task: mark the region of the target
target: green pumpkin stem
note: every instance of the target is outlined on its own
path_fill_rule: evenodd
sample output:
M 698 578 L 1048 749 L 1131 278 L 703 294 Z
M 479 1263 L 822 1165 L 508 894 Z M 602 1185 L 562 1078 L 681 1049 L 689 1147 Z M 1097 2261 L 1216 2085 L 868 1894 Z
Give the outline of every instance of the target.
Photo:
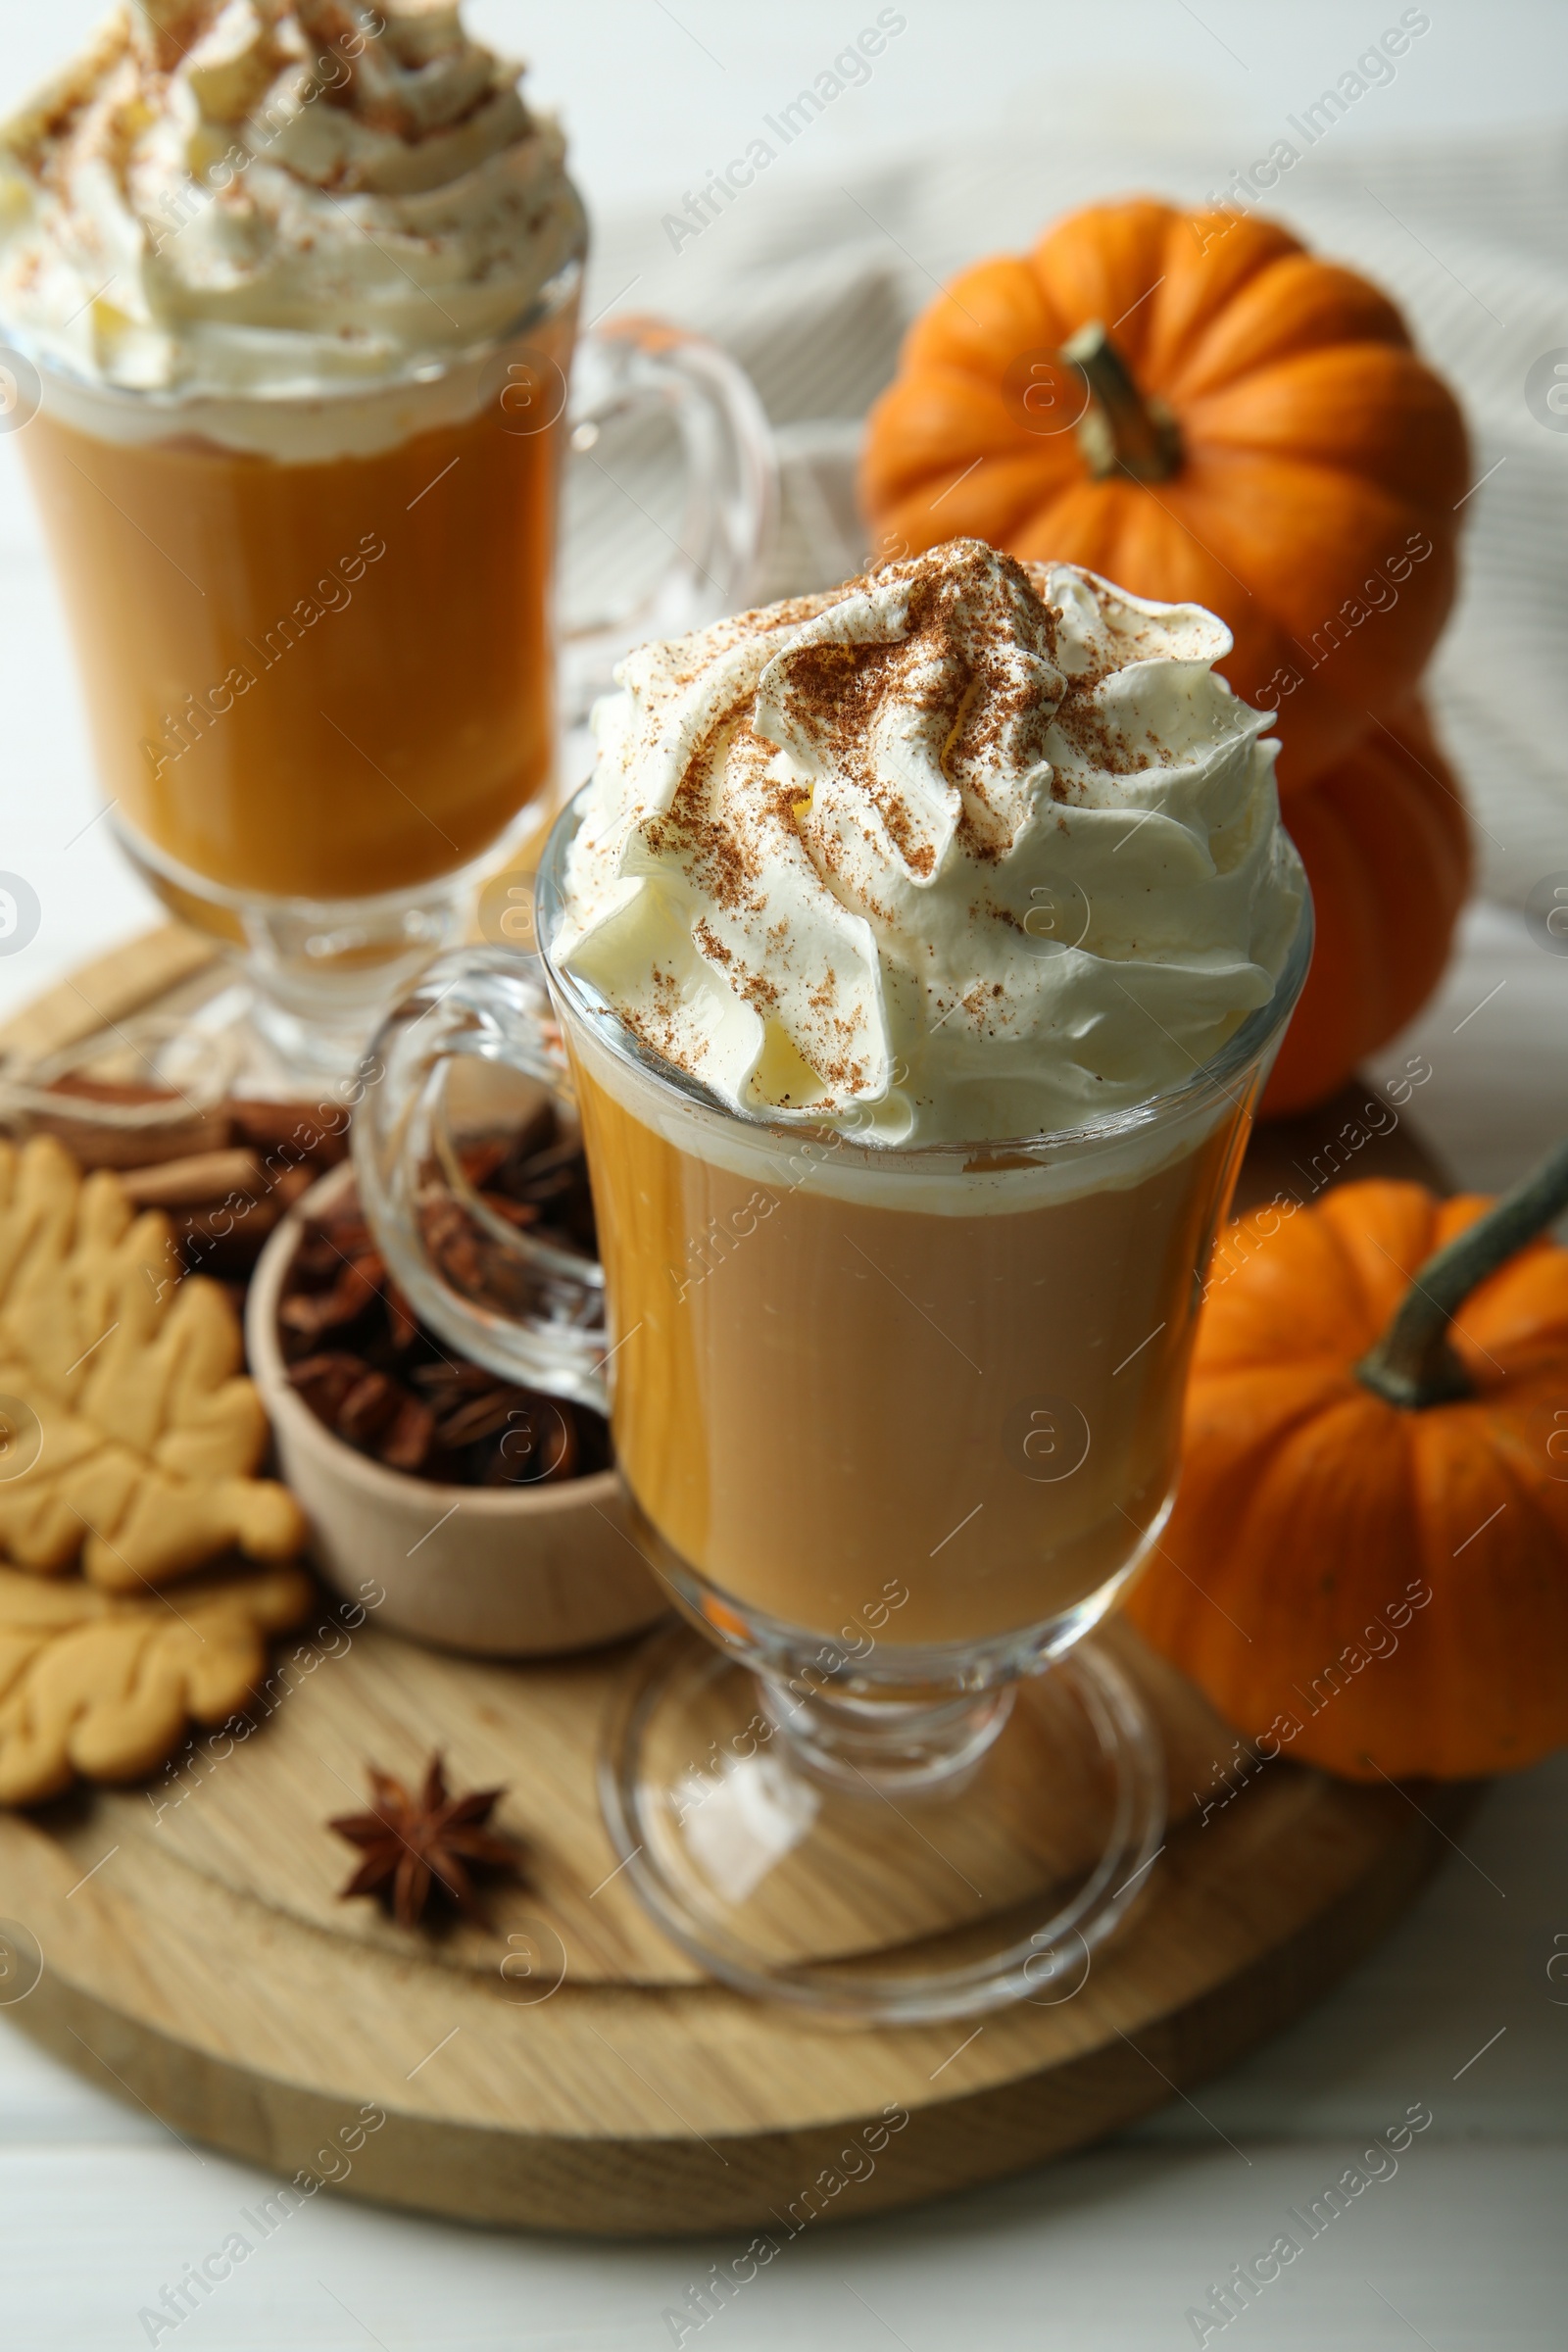
M 1449 1340 L 1449 1326 L 1470 1294 L 1568 1208 L 1568 1144 L 1558 1146 L 1533 1174 L 1420 1266 L 1386 1334 L 1355 1367 L 1356 1378 L 1385 1400 L 1408 1410 L 1471 1396 L 1475 1387 Z
M 1082 371 L 1091 397 L 1075 430 L 1091 474 L 1098 479 L 1119 472 L 1152 484 L 1167 479 L 1178 469 L 1182 459 L 1180 431 L 1174 415 L 1156 395 L 1144 396 L 1103 323 L 1093 321 L 1079 330 L 1059 349 L 1059 361 Z

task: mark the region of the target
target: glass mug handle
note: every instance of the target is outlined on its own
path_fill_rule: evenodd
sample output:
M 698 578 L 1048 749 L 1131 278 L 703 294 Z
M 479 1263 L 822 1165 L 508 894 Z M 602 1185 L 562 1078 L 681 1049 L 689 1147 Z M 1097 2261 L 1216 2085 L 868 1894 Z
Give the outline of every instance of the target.
M 485 1169 L 496 1161 L 496 1142 L 553 1111 L 555 1135 L 542 1137 L 544 1150 L 578 1142 L 580 1131 L 567 1061 L 533 938 L 532 889 L 519 877 L 498 926 L 513 945 L 452 953 L 428 966 L 416 990 L 384 1021 L 364 1066 L 353 1127 L 353 1149 L 362 1203 L 389 1270 L 416 1313 L 440 1339 L 496 1374 L 608 1413 L 604 1281 L 594 1256 L 508 1219 L 484 1193 Z
M 616 662 L 639 642 L 687 634 L 754 603 L 775 534 L 778 511 L 778 466 L 772 434 L 758 395 L 743 369 L 708 338 L 655 318 L 627 315 L 587 329 L 579 340 L 573 366 L 567 414 L 571 449 L 586 459 L 605 424 L 640 411 L 664 412 L 678 430 L 686 467 L 685 502 L 671 562 L 650 590 L 627 609 L 562 630 L 562 715 L 568 726 L 580 720 L 597 695 L 609 689 Z

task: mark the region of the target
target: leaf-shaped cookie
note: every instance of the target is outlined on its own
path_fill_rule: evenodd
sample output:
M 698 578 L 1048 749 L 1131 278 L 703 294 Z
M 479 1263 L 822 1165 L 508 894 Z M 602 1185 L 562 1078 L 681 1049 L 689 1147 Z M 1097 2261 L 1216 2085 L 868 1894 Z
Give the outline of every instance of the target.
M 178 1612 L 162 1599 L 117 1601 L 76 1578 L 47 1585 L 0 1568 L 0 1805 L 26 1806 L 63 1792 L 78 1776 L 106 1783 L 144 1778 L 174 1750 L 188 1718 L 212 1725 L 244 1711 L 267 1668 L 266 1636 L 297 1624 L 310 1607 L 313 1587 L 298 1568 L 279 1568 L 257 1574 L 216 1578 L 183 1597 Z
M 51 1575 L 80 1561 L 90 1580 L 107 1590 L 134 1592 L 188 1574 L 232 1545 L 264 1561 L 288 1559 L 301 1549 L 307 1529 L 299 1506 L 284 1487 L 253 1476 L 269 1442 L 267 1417 L 253 1383 L 239 1375 L 243 1354 L 239 1324 L 225 1292 L 200 1277 L 181 1279 L 171 1225 L 160 1211 L 136 1213 L 114 1173 L 101 1169 L 83 1180 L 72 1156 L 52 1138 L 38 1137 L 20 1151 L 0 1141 L 0 1396 L 26 1407 L 32 1444 L 11 1446 L 0 1469 L 0 1549 L 21 1567 Z

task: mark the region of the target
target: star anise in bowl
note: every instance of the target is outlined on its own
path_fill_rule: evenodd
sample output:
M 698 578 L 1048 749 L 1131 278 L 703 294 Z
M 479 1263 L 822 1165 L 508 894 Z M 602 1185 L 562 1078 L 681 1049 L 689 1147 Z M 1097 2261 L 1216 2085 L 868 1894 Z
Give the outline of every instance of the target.
M 339 1899 L 370 1894 L 387 1906 L 398 1925 L 411 1931 L 419 1925 L 433 1897 L 440 1893 L 470 1919 L 485 1923 L 469 1872 L 476 1867 L 520 1874 L 523 1857 L 519 1848 L 485 1826 L 505 1788 L 491 1788 L 454 1797 L 448 1789 L 440 1751 L 432 1756 L 417 1794 L 395 1777 L 368 1764 L 372 1810 L 331 1818 L 328 1828 L 364 1852 L 364 1858 Z

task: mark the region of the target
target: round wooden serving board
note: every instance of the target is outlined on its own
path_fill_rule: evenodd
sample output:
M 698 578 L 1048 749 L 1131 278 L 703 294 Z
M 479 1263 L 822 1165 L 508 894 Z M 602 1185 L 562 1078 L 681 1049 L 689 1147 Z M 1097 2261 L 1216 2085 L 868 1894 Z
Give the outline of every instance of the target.
M 103 2086 L 140 2100 L 186 2138 L 213 2143 L 284 2176 L 332 2177 L 347 2193 L 478 2222 L 592 2232 L 685 2234 L 742 2227 L 773 2237 L 998 2177 L 1103 2134 L 1234 2058 L 1304 2008 L 1396 1918 L 1437 1861 L 1470 1792 L 1351 1787 L 1278 1760 L 1240 1779 L 1234 1738 L 1192 1688 L 1116 1624 L 1102 1635 L 1142 1685 L 1165 1735 L 1172 1825 L 1136 1909 L 1065 1997 L 969 2021 L 881 2031 L 810 2021 L 710 1984 L 644 1918 L 608 1843 L 594 1795 L 598 1737 L 628 1651 L 520 1667 L 471 1662 L 418 1647 L 367 1623 L 346 1632 L 324 1599 L 274 1671 L 271 1706 L 243 1742 L 200 1735 L 152 1790 L 80 1792 L 31 1816 L 0 1815 L 0 1908 L 42 1946 L 38 1984 L 2 2012 Z M 338 1900 L 355 1856 L 324 1826 L 329 1815 L 363 1808 L 367 1760 L 412 1778 L 439 1746 L 455 1787 L 507 1786 L 496 1823 L 529 1849 L 527 1883 L 489 1888 L 490 1934 L 465 1924 L 438 1937 L 400 1932 L 370 1902 Z M 180 958 L 142 956 L 165 989 Z
M 348 2192 L 483 2222 L 613 2233 L 803 2225 L 822 2175 L 865 2173 L 863 2137 L 893 2111 L 910 2119 L 880 2149 L 873 2171 L 828 2212 L 871 2211 L 1000 2175 L 1089 2140 L 1226 2062 L 1286 2021 L 1337 1977 L 1399 1912 L 1443 1849 L 1440 1834 L 1395 1789 L 1351 1788 L 1278 1761 L 1201 1820 L 1191 1791 L 1223 1798 L 1231 1735 L 1179 1678 L 1119 1632 L 1119 1650 L 1157 1705 L 1167 1743 L 1175 1817 L 1145 1896 L 1082 1984 L 1054 2007 L 1026 2004 L 987 2019 L 886 2032 L 812 2023 L 705 1983 L 643 1918 L 599 1821 L 593 1778 L 598 1728 L 627 1652 L 526 1668 L 475 1664 L 426 1651 L 368 1624 L 294 1645 L 318 1658 L 244 1744 L 198 1740 L 185 1769 L 151 1792 L 96 1792 L 30 1818 L 0 1817 L 2 1907 L 37 1936 L 45 1968 L 35 1990 L 5 2013 L 105 2087 L 128 2092 L 181 2133 L 289 2175 L 341 2173 L 343 2129 L 378 2105 L 388 2120 L 352 2158 Z M 432 1745 L 445 1748 L 455 1785 L 510 1787 L 497 1819 L 533 1854 L 530 1886 L 500 1885 L 489 1895 L 494 1935 L 466 1926 L 435 1941 L 395 1929 L 367 1901 L 339 1903 L 335 1891 L 354 1865 L 326 1817 L 364 1803 L 363 1760 L 416 1775 Z M 1452 1827 L 1453 1798 L 1421 1797 L 1438 1822 Z

